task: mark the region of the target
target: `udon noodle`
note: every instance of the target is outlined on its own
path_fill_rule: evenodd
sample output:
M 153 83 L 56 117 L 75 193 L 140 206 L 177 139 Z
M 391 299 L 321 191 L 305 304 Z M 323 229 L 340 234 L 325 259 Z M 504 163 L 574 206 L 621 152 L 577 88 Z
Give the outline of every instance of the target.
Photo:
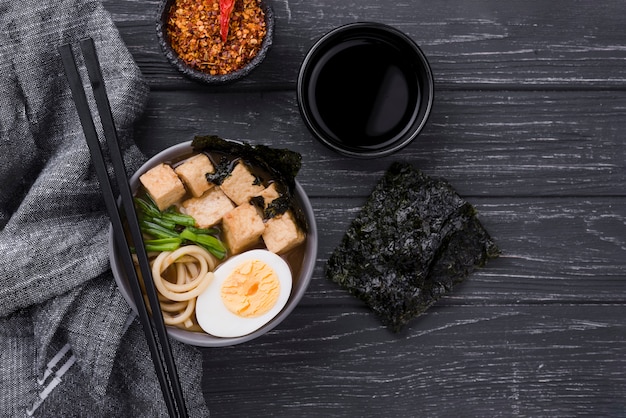
M 200 246 L 194 245 L 186 245 L 174 251 L 165 251 L 152 258 L 151 265 L 154 284 L 158 291 L 160 304 L 165 324 L 183 327 L 189 329 L 194 328 L 193 316 L 197 297 L 208 287 L 213 278 L 213 271 L 218 262 L 216 258 Z
M 273 170 L 257 156 L 252 159 L 249 148 L 240 148 L 241 156 L 229 143 L 227 148 L 220 142 L 216 142 L 216 151 L 194 152 L 154 166 L 140 176 L 141 185 L 136 194 L 136 204 L 149 254 L 153 278 L 165 324 L 189 331 L 205 332 L 198 324 L 196 316 L 197 299 L 213 282 L 213 271 L 230 257 L 252 249 L 266 249 L 280 255 L 289 265 L 295 278 L 299 273 L 303 261 L 306 229 L 298 220 L 299 209 L 287 185 L 281 183 L 285 175 Z M 249 164 L 243 159 L 245 154 L 258 164 Z M 252 218 L 254 228 L 247 227 Z M 215 181 L 208 178 L 208 174 L 215 176 Z M 218 182 L 221 175 L 227 176 Z

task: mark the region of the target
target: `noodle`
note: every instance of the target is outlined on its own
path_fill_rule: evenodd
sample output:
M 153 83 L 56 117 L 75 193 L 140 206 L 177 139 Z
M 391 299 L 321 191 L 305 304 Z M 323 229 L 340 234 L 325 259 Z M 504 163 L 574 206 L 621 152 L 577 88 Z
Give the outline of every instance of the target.
M 196 299 L 194 298 L 187 301 L 186 302 L 187 305 L 184 311 L 180 312 L 175 315 L 172 315 L 163 310 L 163 317 L 165 324 L 170 325 L 175 325 L 183 323 L 190 319 L 191 316 L 194 311 Z M 160 305 L 163 307 L 163 304 Z M 190 324 L 192 323 L 190 320 Z
M 204 215 L 202 210 L 189 211 L 184 208 L 186 200 L 201 197 L 212 185 L 206 174 L 215 170 L 215 162 L 224 159 L 243 170 L 241 182 L 249 175 L 255 179 L 255 193 L 260 193 L 266 207 L 273 200 L 290 196 L 289 188 L 276 177 L 273 168 L 263 161 L 263 151 L 256 156 L 256 151 L 250 154 L 258 162 L 249 166 L 237 163 L 249 153 L 247 146 L 241 148 L 242 155 L 221 152 L 218 145 L 214 153 L 208 143 L 201 142 L 205 152 L 176 156 L 173 161 L 157 165 L 140 176 L 140 187 L 137 191 L 136 207 L 145 219 L 154 221 L 173 233 L 165 235 L 179 237 L 178 248 L 172 251 L 151 251 L 147 254 L 150 261 L 154 287 L 157 291 L 158 301 L 165 324 L 189 331 L 206 332 L 199 326 L 196 316 L 197 298 L 211 285 L 217 265 L 239 252 L 237 248 L 230 248 L 227 237 L 232 235 L 243 241 L 250 240 L 249 247 L 258 247 L 262 240 L 260 228 L 252 233 L 225 228 L 222 218 L 225 213 L 219 210 L 220 215 L 210 222 L 198 222 L 195 217 Z M 170 218 L 166 224 L 156 220 L 166 220 L 170 216 L 160 209 L 153 195 L 164 186 L 162 182 L 142 181 L 147 172 L 158 174 L 163 167 L 171 174 L 172 170 L 184 187 L 184 194 L 166 205 L 179 214 L 194 219 Z M 301 270 L 304 246 L 297 250 L 284 253 L 288 263 L 297 271 Z M 141 287 L 145 298 L 147 284 L 141 276 L 136 255 L 133 255 Z M 238 207 L 224 192 L 224 211 Z M 159 239 L 150 228 L 142 228 L 145 239 Z M 296 153 L 283 155 L 296 163 Z M 210 251 L 196 244 L 205 242 Z M 246 222 L 245 216 L 238 214 L 242 223 Z M 196 183 L 202 192 L 194 193 Z M 258 183 L 258 179 L 268 179 Z
M 161 252 L 154 261 L 152 267 L 152 273 L 155 286 L 161 294 L 170 300 L 175 301 L 184 301 L 196 297 L 204 291 L 208 286 L 213 276 L 212 270 L 214 269 L 216 263 L 212 256 L 207 251 L 200 247 L 195 245 L 188 245 L 180 248 L 172 252 Z M 164 279 L 162 273 L 171 265 L 177 262 L 177 259 L 184 255 L 190 255 L 194 257 L 200 266 L 200 270 L 193 280 L 187 281 L 183 284 L 175 284 Z
M 215 257 L 201 247 L 194 245 L 188 245 L 171 252 L 161 252 L 152 260 L 152 272 L 154 284 L 159 292 L 159 300 L 165 324 L 179 326 L 183 325 L 187 329 L 194 327 L 192 316 L 195 311 L 196 299 L 208 286 L 214 277 L 212 272 L 217 264 Z M 169 280 L 163 276 L 167 270 Z

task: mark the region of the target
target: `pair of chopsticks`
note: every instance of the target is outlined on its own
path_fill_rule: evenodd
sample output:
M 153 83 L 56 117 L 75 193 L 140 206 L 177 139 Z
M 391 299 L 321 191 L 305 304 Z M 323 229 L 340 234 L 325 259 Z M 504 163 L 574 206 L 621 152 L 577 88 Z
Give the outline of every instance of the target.
M 77 68 L 71 45 L 67 44 L 61 46 L 59 50 L 80 120 L 104 197 L 106 207 L 110 217 L 116 242 L 131 289 L 155 368 L 170 417 L 188 417 L 184 399 L 155 288 L 153 282 L 150 267 L 137 217 L 122 155 L 119 146 L 117 134 L 94 43 L 91 37 L 81 41 L 80 45 L 104 134 L 109 150 L 123 206 L 118 209 L 100 143 L 81 78 Z M 130 246 L 123 228 L 121 211 L 124 212 L 138 259 L 152 313 L 152 323 L 140 286 L 132 258 Z

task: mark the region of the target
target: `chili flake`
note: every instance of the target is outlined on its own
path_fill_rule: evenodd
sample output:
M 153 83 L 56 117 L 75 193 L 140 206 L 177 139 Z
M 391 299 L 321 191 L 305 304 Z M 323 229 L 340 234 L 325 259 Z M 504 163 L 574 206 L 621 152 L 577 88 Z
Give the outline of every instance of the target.
M 226 43 L 221 38 L 220 0 L 175 0 L 168 13 L 167 26 L 167 32 L 171 47 L 184 62 L 193 68 L 214 75 L 224 75 L 241 69 L 255 57 L 261 48 L 262 41 L 266 34 L 265 16 L 258 0 L 236 0 L 230 18 Z

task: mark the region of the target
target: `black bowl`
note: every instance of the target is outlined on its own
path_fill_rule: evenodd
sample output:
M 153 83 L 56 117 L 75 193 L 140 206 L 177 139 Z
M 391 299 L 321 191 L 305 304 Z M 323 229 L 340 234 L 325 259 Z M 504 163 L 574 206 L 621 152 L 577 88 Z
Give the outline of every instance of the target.
M 321 37 L 312 47 L 306 55 L 301 66 L 297 83 L 297 95 L 300 112 L 306 125 L 314 136 L 325 145 L 342 154 L 353 157 L 370 158 L 388 155 L 406 146 L 417 137 L 425 125 L 432 109 L 434 98 L 434 80 L 427 58 L 415 42 L 408 36 L 395 28 L 379 23 L 359 22 L 338 27 Z
M 241 79 L 246 76 L 256 68 L 263 61 L 273 42 L 274 26 L 274 14 L 272 8 L 263 0 L 259 2 L 264 12 L 266 28 L 266 34 L 262 42 L 261 47 L 256 56 L 244 67 L 234 72 L 222 75 L 214 75 L 192 68 L 181 59 L 172 48 L 167 33 L 167 20 L 169 9 L 175 0 L 164 0 L 159 4 L 156 23 L 156 30 L 158 41 L 164 54 L 170 63 L 185 76 L 196 81 L 211 85 L 218 85 L 231 83 Z

